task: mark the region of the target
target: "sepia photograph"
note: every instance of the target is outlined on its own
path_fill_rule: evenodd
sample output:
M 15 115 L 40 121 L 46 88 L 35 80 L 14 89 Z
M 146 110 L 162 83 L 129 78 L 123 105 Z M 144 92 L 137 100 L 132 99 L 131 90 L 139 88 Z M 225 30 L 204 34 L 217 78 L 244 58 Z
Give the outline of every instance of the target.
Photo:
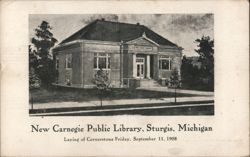
M 214 16 L 210 13 L 204 14 L 76 14 L 70 15 L 64 14 L 60 15 L 54 14 L 29 14 L 29 21 L 29 112 L 30 116 L 101 116 L 124 115 L 162 116 L 179 115 L 214 115 Z

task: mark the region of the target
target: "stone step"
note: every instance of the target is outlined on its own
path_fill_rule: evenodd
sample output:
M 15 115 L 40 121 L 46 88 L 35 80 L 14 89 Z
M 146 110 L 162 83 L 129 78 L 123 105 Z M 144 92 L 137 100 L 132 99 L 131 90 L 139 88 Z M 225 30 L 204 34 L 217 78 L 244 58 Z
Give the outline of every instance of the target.
M 150 79 L 148 80 L 144 79 L 146 80 L 140 80 L 140 87 L 160 87 L 161 85 L 155 80 Z

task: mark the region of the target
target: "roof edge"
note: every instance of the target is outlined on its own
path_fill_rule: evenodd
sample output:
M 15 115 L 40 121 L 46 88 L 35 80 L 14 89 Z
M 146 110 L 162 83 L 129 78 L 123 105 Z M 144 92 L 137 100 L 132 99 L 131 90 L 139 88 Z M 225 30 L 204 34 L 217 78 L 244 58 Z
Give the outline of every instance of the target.
M 77 34 L 85 29 L 86 29 L 91 25 L 97 22 L 98 21 L 100 20 L 98 19 L 97 19 L 93 21 L 88 24 L 82 28 L 77 31 L 73 34 L 68 37 L 59 43 L 59 45 L 66 43 L 67 43 L 67 40 Z

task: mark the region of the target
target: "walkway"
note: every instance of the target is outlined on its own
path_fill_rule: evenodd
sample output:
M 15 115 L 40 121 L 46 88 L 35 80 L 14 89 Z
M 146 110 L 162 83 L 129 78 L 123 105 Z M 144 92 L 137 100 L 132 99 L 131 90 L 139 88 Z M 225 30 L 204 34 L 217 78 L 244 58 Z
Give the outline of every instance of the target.
M 190 114 L 191 113 L 187 114 L 188 112 L 184 114 L 183 111 L 184 108 L 188 109 L 189 113 L 190 111 L 194 112 L 192 115 L 201 114 L 201 111 L 197 112 L 196 113 L 197 109 L 194 109 L 198 107 L 198 108 L 205 107 L 206 111 L 209 111 L 210 111 L 209 114 L 203 114 L 206 115 L 213 115 L 213 113 L 212 109 L 209 109 L 207 110 L 207 106 L 209 108 L 215 104 L 212 103 L 207 103 L 203 104 L 192 104 L 174 105 L 154 106 L 137 107 L 135 106 L 127 108 L 116 108 L 104 109 L 84 110 L 80 110 L 70 111 L 72 110 L 64 111 L 59 111 L 44 113 L 34 113 L 29 115 L 40 116 L 50 116 L 57 115 L 55 116 L 76 115 L 76 116 L 83 115 L 96 115 L 94 116 L 101 115 L 120 115 L 127 114 L 127 112 L 130 112 L 130 114 L 145 115 L 145 111 L 144 113 L 145 110 L 149 110 L 153 111 L 157 110 L 161 112 L 163 111 L 164 113 L 168 111 L 169 112 L 170 110 L 170 113 L 172 109 L 175 109 L 174 115 L 175 114 L 178 115 L 185 115 L 185 114 L 190 115 Z M 146 115 L 155 115 L 155 113 L 146 112 L 147 113 Z M 178 113 L 175 111 L 179 108 L 181 108 L 181 111 Z M 118 111 L 118 114 L 114 114 L 115 112 L 117 113 Z M 162 115 L 158 113 L 157 113 L 157 115 Z M 165 114 L 163 115 L 167 115 L 169 114 Z M 194 111 L 191 110 L 193 109 Z M 139 113 L 137 112 L 140 111 Z
M 204 91 L 191 90 L 181 89 L 176 89 L 177 94 L 178 93 L 182 93 L 191 94 L 205 96 L 214 96 L 214 92 Z M 166 87 L 148 87 L 144 88 L 142 87 L 137 88 L 140 89 L 152 91 L 162 91 L 171 92 L 175 92 L 175 89 L 170 88 Z

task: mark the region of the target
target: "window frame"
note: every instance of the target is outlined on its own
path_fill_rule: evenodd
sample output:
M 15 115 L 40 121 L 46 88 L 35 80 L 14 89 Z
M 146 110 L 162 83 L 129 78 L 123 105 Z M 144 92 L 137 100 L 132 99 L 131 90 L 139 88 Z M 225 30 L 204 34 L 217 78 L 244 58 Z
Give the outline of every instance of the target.
M 102 68 L 102 70 L 111 70 L 111 54 L 109 53 L 94 53 L 94 70 L 100 70 L 99 65 L 99 58 L 105 58 L 105 63 L 106 61 L 105 65 L 105 68 Z
M 159 62 L 159 67 L 157 67 L 161 70 L 167 71 L 171 71 L 172 69 L 172 58 L 169 56 L 159 56 L 159 60 L 158 64 Z M 162 60 L 168 61 L 168 65 L 169 63 L 168 68 L 169 69 L 163 69 L 162 66 Z
M 65 59 L 65 69 L 69 70 L 72 69 L 72 54 L 66 54 Z M 68 65 L 69 59 L 70 61 L 70 68 Z
M 57 70 L 59 70 L 59 63 L 60 61 L 58 57 L 56 57 L 55 68 Z

